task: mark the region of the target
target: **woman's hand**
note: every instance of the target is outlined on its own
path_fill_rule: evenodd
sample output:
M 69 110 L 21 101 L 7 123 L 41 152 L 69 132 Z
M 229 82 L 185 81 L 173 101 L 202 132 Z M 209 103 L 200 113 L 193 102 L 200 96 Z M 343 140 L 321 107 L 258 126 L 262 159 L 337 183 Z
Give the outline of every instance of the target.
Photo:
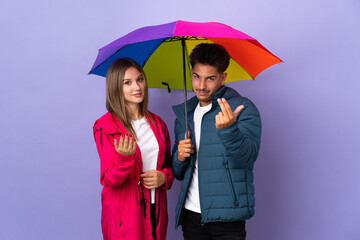
M 140 175 L 143 179 L 144 185 L 147 189 L 155 189 L 159 187 L 164 184 L 165 184 L 165 177 L 164 173 L 161 172 L 156 170 L 150 170 Z
M 123 134 L 122 133 L 118 142 L 115 138 L 114 141 L 114 145 L 116 152 L 122 155 L 131 155 L 135 153 L 136 151 L 136 142 L 134 138 L 130 135 L 129 137 L 127 133 L 126 135 Z

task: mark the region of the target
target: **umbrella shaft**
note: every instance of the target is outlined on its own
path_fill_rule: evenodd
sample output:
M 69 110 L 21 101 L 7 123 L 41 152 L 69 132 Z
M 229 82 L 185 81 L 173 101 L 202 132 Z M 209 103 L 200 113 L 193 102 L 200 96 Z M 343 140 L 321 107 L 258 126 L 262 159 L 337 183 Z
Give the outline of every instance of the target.
M 187 138 L 188 127 L 187 116 L 187 95 L 186 78 L 186 70 L 185 53 L 185 38 L 183 37 L 181 38 L 182 46 L 183 66 L 183 70 L 184 88 L 184 98 L 185 116 L 185 135 L 186 137 L 184 138 Z

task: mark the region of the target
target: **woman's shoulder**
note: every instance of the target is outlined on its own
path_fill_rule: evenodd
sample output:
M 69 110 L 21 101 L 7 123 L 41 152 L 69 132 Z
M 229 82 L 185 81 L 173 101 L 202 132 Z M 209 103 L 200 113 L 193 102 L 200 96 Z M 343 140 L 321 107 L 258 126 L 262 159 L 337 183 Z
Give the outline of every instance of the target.
M 94 127 L 99 125 L 103 125 L 102 124 L 107 122 L 110 120 L 111 120 L 111 113 L 107 112 L 106 113 L 96 120 L 94 124 Z
M 96 120 L 94 124 L 93 129 L 97 129 L 101 128 L 105 130 L 111 131 L 117 129 L 114 122 L 115 118 L 113 116 L 110 112 L 108 112 L 106 113 L 98 119 Z
M 148 111 L 153 120 L 153 121 L 158 122 L 162 123 L 160 124 L 165 124 L 164 120 L 159 116 L 156 114 L 150 111 Z
M 163 130 L 161 131 L 167 131 L 167 126 L 164 120 L 159 116 L 149 111 L 148 111 L 152 118 L 153 120 L 153 124 L 158 128 Z
M 150 111 L 148 111 L 148 112 L 153 119 L 161 119 L 159 116 L 154 113 Z

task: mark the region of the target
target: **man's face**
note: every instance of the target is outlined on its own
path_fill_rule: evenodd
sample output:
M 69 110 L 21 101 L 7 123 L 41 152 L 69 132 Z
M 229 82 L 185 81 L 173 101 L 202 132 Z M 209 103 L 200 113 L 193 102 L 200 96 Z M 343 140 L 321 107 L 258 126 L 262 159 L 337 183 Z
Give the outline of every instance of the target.
M 206 106 L 212 102 L 212 96 L 214 92 L 221 88 L 225 81 L 227 73 L 219 73 L 214 66 L 206 65 L 197 62 L 194 66 L 191 72 L 191 76 L 192 86 L 197 98 L 200 102 L 200 106 Z

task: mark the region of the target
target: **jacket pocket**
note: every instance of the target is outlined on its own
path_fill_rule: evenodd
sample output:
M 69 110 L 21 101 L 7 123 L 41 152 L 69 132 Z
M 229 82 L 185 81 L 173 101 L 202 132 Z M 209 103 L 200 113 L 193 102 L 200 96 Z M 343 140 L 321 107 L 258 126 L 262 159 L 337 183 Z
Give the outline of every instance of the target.
M 230 188 L 233 198 L 234 204 L 237 208 L 238 205 L 238 202 L 234 186 L 232 179 L 231 173 L 229 168 L 228 163 L 224 163 L 225 170 L 228 178 L 228 183 L 229 181 Z
M 112 132 L 107 134 L 111 136 L 114 138 L 116 137 L 114 136 L 120 136 L 125 133 L 119 132 Z
M 128 222 L 125 221 L 125 225 L 123 220 L 124 218 L 122 215 L 120 218 L 120 222 L 118 222 L 117 228 L 115 232 L 115 236 L 120 237 L 122 239 L 126 237 L 127 237 L 128 232 L 129 230 L 129 226 L 127 226 Z
M 121 220 L 116 231 L 116 234 L 114 234 L 118 237 L 121 237 L 122 238 L 126 236 L 126 232 L 124 232 L 123 221 Z
M 117 232 L 119 232 L 121 228 L 122 224 L 122 220 L 120 220 L 120 223 L 118 225 Z

